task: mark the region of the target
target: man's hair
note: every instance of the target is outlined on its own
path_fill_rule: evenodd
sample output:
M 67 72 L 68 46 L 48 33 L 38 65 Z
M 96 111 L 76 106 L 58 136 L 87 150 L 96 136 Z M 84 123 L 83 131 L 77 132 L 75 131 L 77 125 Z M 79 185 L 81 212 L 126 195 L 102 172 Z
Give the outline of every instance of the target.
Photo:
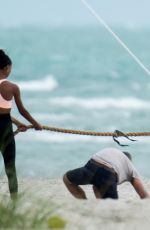
M 130 160 L 132 161 L 132 157 L 130 153 L 128 152 L 123 152 L 129 159 Z

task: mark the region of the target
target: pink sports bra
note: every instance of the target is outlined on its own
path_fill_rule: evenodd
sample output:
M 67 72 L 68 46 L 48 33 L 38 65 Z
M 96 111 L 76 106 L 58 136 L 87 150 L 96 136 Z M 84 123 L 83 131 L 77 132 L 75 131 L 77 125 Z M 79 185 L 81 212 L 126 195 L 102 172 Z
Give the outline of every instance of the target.
M 12 105 L 12 100 L 8 100 L 4 99 L 2 95 L 0 93 L 0 108 L 9 109 L 11 109 Z M 0 84 L 5 81 L 8 81 L 6 79 L 2 79 L 1 81 L 0 79 Z

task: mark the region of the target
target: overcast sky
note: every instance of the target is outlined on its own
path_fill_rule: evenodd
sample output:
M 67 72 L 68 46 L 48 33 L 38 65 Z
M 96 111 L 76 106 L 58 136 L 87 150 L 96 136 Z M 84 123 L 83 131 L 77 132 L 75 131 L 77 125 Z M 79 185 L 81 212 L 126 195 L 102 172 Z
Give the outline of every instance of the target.
M 92 16 L 80 0 L 0 0 L 0 26 L 8 26 L 33 25 L 43 25 L 47 26 L 64 25 L 70 25 L 74 24 L 76 25 L 95 24 L 97 23 L 96 19 Z M 86 0 L 104 19 L 104 20 L 110 24 L 124 25 L 135 26 L 150 26 L 150 0 L 90 0 Z

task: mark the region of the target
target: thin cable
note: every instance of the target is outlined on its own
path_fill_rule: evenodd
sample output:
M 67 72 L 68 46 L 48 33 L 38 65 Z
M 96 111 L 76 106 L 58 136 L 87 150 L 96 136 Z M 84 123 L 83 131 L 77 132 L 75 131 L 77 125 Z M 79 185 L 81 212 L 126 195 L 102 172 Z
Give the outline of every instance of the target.
M 88 9 L 101 24 L 108 30 L 119 43 L 129 54 L 144 71 L 150 76 L 150 71 L 148 69 L 140 60 L 128 47 L 118 36 L 108 25 L 98 14 L 86 0 L 81 0 L 81 1 Z

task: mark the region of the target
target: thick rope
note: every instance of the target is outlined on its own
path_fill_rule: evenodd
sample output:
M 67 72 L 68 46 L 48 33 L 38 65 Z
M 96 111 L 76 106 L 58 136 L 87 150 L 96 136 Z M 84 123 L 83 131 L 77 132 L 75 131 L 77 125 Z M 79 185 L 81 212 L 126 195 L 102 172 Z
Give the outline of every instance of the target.
M 42 126 L 43 130 L 47 130 L 48 131 L 64 133 L 80 135 L 98 136 L 114 136 L 119 137 L 117 136 L 122 136 L 122 134 L 120 134 L 113 132 L 98 132 L 88 131 L 84 131 L 78 130 L 68 129 L 53 127 L 46 126 Z M 150 132 L 127 132 L 129 133 L 124 133 L 124 135 L 132 137 L 141 136 L 150 136 Z M 16 135 L 22 131 L 18 129 L 13 133 Z M 27 126 L 27 129 L 31 129 L 35 128 L 31 125 Z

